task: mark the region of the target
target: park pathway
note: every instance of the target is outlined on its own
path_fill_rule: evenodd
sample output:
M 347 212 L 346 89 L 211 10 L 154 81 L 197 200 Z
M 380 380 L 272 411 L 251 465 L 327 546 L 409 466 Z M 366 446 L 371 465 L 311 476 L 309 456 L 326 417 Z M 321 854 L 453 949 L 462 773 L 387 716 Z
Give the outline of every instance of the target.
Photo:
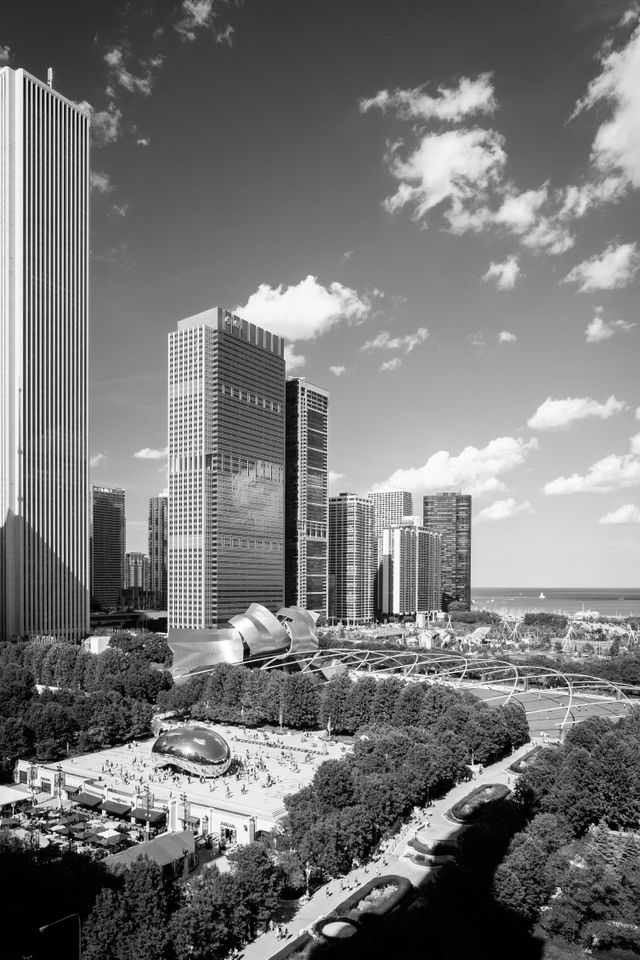
M 417 835 L 422 842 L 432 844 L 446 839 L 459 830 L 460 826 L 447 819 L 445 815 L 451 807 L 478 786 L 491 783 L 500 783 L 512 787 L 517 776 L 508 770 L 509 765 L 529 752 L 534 745 L 532 741 L 496 763 L 485 767 L 480 774 L 477 766 L 474 780 L 458 784 L 442 797 L 434 801 L 430 807 L 414 812 L 397 834 L 386 841 L 386 851 L 378 861 L 356 869 L 341 879 L 335 879 L 316 890 L 307 902 L 302 902 L 294 917 L 288 924 L 288 930 L 295 937 L 316 921 L 331 912 L 352 892 L 376 876 L 391 874 L 405 876 L 417 887 L 433 868 L 416 865 L 401 856 L 407 848 L 408 841 Z M 242 954 L 243 960 L 268 960 L 284 946 L 285 941 L 277 938 L 275 930 L 261 935 L 245 947 Z

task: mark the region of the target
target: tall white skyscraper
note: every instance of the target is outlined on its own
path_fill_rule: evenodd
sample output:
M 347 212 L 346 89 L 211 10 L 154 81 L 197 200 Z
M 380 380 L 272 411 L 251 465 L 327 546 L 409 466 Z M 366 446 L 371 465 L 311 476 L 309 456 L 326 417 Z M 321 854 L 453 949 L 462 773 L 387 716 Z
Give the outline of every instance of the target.
M 26 72 L 5 67 L 0 73 L 0 638 L 48 635 L 70 639 L 80 639 L 89 629 L 89 498 L 88 475 L 88 282 L 89 118 L 80 108 Z
M 372 621 L 374 614 L 374 597 L 375 545 L 373 534 L 373 508 L 370 500 L 345 492 L 329 499 L 329 617 L 348 623 L 366 623 Z
M 378 609 L 382 615 L 412 615 L 418 612 L 441 610 L 441 564 L 442 536 L 424 529 L 419 517 L 405 517 L 399 525 L 384 528 L 378 539 Z
M 169 607 L 169 632 L 171 642 L 199 642 L 198 631 L 206 631 L 243 612 L 254 601 L 274 612 L 282 606 L 284 591 L 284 553 L 285 368 L 283 339 L 218 307 L 180 321 L 177 330 L 169 335 Z
M 385 527 L 391 527 L 400 524 L 403 518 L 413 514 L 413 504 L 412 495 L 409 491 L 393 490 L 369 492 L 367 496 L 373 506 L 373 529 L 374 535 L 377 539 Z

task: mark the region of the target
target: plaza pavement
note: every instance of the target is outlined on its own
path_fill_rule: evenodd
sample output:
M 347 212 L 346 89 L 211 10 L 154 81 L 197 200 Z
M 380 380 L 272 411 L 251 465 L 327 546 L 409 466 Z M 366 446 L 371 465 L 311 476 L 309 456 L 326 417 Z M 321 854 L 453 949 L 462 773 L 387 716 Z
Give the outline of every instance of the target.
M 277 819 L 284 813 L 284 797 L 297 792 L 311 781 L 318 766 L 327 760 L 343 758 L 350 748 L 339 741 L 329 741 L 317 734 L 294 731 L 280 733 L 205 723 L 204 725 L 220 733 L 229 744 L 232 754 L 245 762 L 245 769 L 237 779 L 233 773 L 202 782 L 196 777 L 181 773 L 171 773 L 156 769 L 155 758 L 151 751 L 155 738 L 62 760 L 59 764 L 64 772 L 90 778 L 108 791 L 139 798 L 147 787 L 150 792 L 150 805 L 158 810 L 185 792 L 191 802 L 202 801 L 221 810 Z
M 295 937 L 318 920 L 334 910 L 356 889 L 375 877 L 390 874 L 405 876 L 417 887 L 435 868 L 417 865 L 402 857 L 408 846 L 408 841 L 416 836 L 425 844 L 431 845 L 445 840 L 460 830 L 460 826 L 447 819 L 445 815 L 451 807 L 478 786 L 491 783 L 501 783 L 507 786 L 513 786 L 517 777 L 507 768 L 531 750 L 535 744 L 545 742 L 536 738 L 509 756 L 484 768 L 481 774 L 477 766 L 475 780 L 458 784 L 444 796 L 434 801 L 428 808 L 416 809 L 397 834 L 386 842 L 386 851 L 377 861 L 356 869 L 341 879 L 331 881 L 314 892 L 308 901 L 302 902 L 292 921 L 287 926 L 289 933 Z M 284 946 L 285 941 L 277 937 L 274 930 L 263 934 L 245 947 L 242 954 L 243 960 L 268 960 Z

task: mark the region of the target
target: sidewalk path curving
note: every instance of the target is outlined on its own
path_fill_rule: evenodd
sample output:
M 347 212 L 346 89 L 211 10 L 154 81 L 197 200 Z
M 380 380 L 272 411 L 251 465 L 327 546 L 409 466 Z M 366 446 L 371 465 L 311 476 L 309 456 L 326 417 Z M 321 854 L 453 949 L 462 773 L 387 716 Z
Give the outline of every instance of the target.
M 482 773 L 476 773 L 474 780 L 458 784 L 445 795 L 412 815 L 397 834 L 386 842 L 386 852 L 376 861 L 355 870 L 341 879 L 335 879 L 316 890 L 307 902 L 302 902 L 295 916 L 288 924 L 288 931 L 295 937 L 316 921 L 334 910 L 350 893 L 376 876 L 395 874 L 406 877 L 417 887 L 433 868 L 415 864 L 401 856 L 407 849 L 408 841 L 417 836 L 423 843 L 431 845 L 444 840 L 460 830 L 460 826 L 446 819 L 447 811 L 476 787 L 484 784 L 497 783 L 513 786 L 518 778 L 507 767 L 528 753 L 537 741 L 533 740 L 509 756 L 484 768 Z M 268 931 L 246 946 L 242 954 L 243 960 L 267 960 L 284 947 L 286 941 L 277 938 L 275 931 Z

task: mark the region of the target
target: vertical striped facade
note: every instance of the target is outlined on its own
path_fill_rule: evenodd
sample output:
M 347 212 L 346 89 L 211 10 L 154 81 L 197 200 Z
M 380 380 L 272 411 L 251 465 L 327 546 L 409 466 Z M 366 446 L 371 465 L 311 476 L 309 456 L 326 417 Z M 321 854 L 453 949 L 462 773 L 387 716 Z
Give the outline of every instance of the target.
M 88 273 L 89 119 L 82 110 L 22 70 L 0 69 L 0 566 L 0 637 L 44 636 L 79 640 L 89 629 L 88 400 Z
M 377 605 L 379 613 L 385 616 L 409 616 L 421 612 L 441 611 L 441 564 L 442 536 L 424 529 L 418 517 L 405 516 L 400 524 L 383 528 L 378 538 L 378 571 L 377 576 L 378 592 Z
M 375 542 L 373 535 L 373 506 L 370 500 L 351 493 L 341 493 L 337 496 L 329 498 L 329 617 L 350 624 L 370 623 L 374 617 Z

